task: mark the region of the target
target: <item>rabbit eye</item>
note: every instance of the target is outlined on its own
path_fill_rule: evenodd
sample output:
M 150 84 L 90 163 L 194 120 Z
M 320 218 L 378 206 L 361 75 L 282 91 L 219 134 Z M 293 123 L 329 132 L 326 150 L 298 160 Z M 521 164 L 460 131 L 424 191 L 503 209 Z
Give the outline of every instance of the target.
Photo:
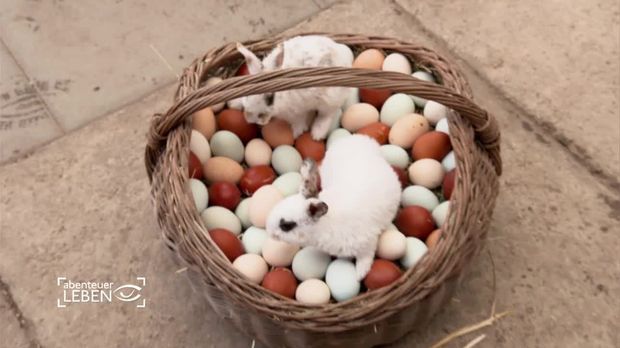
M 274 93 L 270 93 L 266 94 L 266 104 L 269 106 L 273 105 L 274 101 L 275 95 Z
M 279 228 L 284 232 L 288 232 L 297 227 L 297 223 L 293 221 L 287 221 L 283 219 L 281 219 L 279 223 Z

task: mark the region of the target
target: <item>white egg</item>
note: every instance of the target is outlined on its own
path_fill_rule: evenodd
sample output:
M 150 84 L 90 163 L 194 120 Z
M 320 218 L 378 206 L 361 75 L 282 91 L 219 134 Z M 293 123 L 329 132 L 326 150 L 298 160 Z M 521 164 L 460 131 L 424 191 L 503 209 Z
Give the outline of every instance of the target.
M 424 242 L 414 237 L 406 237 L 406 251 L 404 256 L 400 260 L 402 266 L 408 269 L 413 267 L 426 253 L 428 250 L 428 248 Z
M 249 209 L 250 197 L 248 197 L 240 201 L 235 210 L 235 214 L 238 218 L 242 224 L 243 228 L 247 228 L 251 226 L 252 225 L 249 216 Z
M 410 179 L 413 184 L 423 186 L 427 188 L 432 189 L 439 187 L 442 183 L 445 173 L 441 163 L 433 159 L 425 158 L 416 161 L 411 164 L 408 170 L 408 174 Z
M 205 84 L 208 87 L 218 83 L 222 81 L 222 78 L 216 77 L 212 77 L 208 78 Z M 214 104 L 216 105 L 211 106 L 212 111 L 216 113 L 222 110 L 225 104 L 225 102 L 221 102 L 223 103 Z
M 456 165 L 455 162 L 455 158 L 453 150 L 444 157 L 441 163 L 445 171 L 448 172 L 453 169 L 454 169 Z
M 449 135 L 449 127 L 447 118 L 442 118 L 444 119 L 439 120 L 436 125 L 435 128 L 436 131 L 442 132 Z
M 383 232 L 382 232 L 379 238 L 377 246 L 376 255 L 383 259 L 390 260 L 394 260 L 402 258 L 405 254 L 406 250 L 406 236 L 397 230 L 389 229 Z
M 196 208 L 198 212 L 202 212 L 206 208 L 208 204 L 208 191 L 206 186 L 200 180 L 194 179 L 189 179 L 189 185 L 195 204 Z
M 382 155 L 386 160 L 389 164 L 403 169 L 406 169 L 409 164 L 410 158 L 406 151 L 402 147 L 395 145 L 391 144 L 387 144 L 381 146 L 380 150 Z
M 241 241 L 245 249 L 246 253 L 261 254 L 263 246 L 265 242 L 268 238 L 267 232 L 263 229 L 257 227 L 251 226 L 243 233 L 241 237 Z
M 260 284 L 263 279 L 268 271 L 268 266 L 265 261 L 260 255 L 254 254 L 243 254 L 235 259 L 232 266 L 245 276 L 251 281 L 256 284 Z
M 352 261 L 344 259 L 337 259 L 332 261 L 328 267 L 326 273 L 326 282 L 334 299 L 339 302 L 345 301 L 354 297 L 359 294 L 360 288 L 360 283 L 357 279 L 356 269 L 354 264 Z
M 292 268 L 293 272 L 298 279 L 302 281 L 313 278 L 322 279 L 325 275 L 327 268 L 332 260 L 329 254 L 312 247 L 307 247 L 300 250 L 295 256 L 292 263 Z
M 384 60 L 382 66 L 382 71 L 390 71 L 399 72 L 405 74 L 411 74 L 412 70 L 411 64 L 407 58 L 403 55 L 399 53 L 392 53 L 387 56 Z
M 297 150 L 293 146 L 287 145 L 280 145 L 275 148 L 272 155 L 272 165 L 276 172 L 281 175 L 288 172 L 295 172 L 300 170 L 303 161 L 301 156 Z
M 207 207 L 201 214 L 201 217 L 205 225 L 208 230 L 219 228 L 222 228 L 228 230 L 234 234 L 239 235 L 241 231 L 241 223 L 235 214 L 229 210 L 223 207 L 217 206 Z
M 292 262 L 295 255 L 300 248 L 296 245 L 290 244 L 283 241 L 279 241 L 271 238 L 267 238 L 263 245 L 262 250 L 262 255 L 267 263 L 275 267 L 285 267 L 291 265 Z
M 244 155 L 246 164 L 251 167 L 261 165 L 269 165 L 271 162 L 272 150 L 268 143 L 262 139 L 256 138 L 249 141 L 246 146 Z
M 321 280 L 317 279 L 308 279 L 299 284 L 299 286 L 297 287 L 295 296 L 296 300 L 302 303 L 318 305 L 323 304 L 329 303 L 331 295 L 330 290 L 327 284 Z
M 227 130 L 220 130 L 213 134 L 210 141 L 211 150 L 214 156 L 218 156 L 230 158 L 239 163 L 243 162 L 244 156 L 244 147 L 242 142 L 237 135 Z
M 278 177 L 272 184 L 274 186 L 281 192 L 284 197 L 286 197 L 298 193 L 300 186 L 302 182 L 302 177 L 300 173 L 296 172 L 288 172 Z
M 211 150 L 208 142 L 204 135 L 196 130 L 192 130 L 190 138 L 190 151 L 194 153 L 203 165 L 211 156 Z
M 447 117 L 448 109 L 443 105 L 434 101 L 428 101 L 424 107 L 423 114 L 427 119 L 431 125 L 435 125 L 442 119 Z
M 327 139 L 326 146 L 328 148 L 336 141 L 344 137 L 351 136 L 351 133 L 347 130 L 343 128 L 338 128 L 330 133 Z
M 413 113 L 415 110 L 415 106 L 413 100 L 408 95 L 400 93 L 392 95 L 386 100 L 381 109 L 380 116 L 380 121 L 385 124 L 391 127 L 401 118 L 406 115 Z
M 439 200 L 437 196 L 430 190 L 424 186 L 416 185 L 412 185 L 404 189 L 401 196 L 401 203 L 403 207 L 414 205 L 420 206 L 425 208 L 429 211 L 431 211 L 439 204 Z
M 414 77 L 424 81 L 436 83 L 435 79 L 434 78 L 430 73 L 423 71 L 417 71 L 412 74 L 413 78 Z M 417 105 L 420 107 L 424 107 L 427 101 L 426 99 L 414 96 L 411 96 L 415 103 Z
M 444 201 L 432 210 L 432 216 L 435 223 L 439 228 L 442 228 L 442 226 L 445 222 L 448 216 L 449 212 L 450 205 L 450 201 Z

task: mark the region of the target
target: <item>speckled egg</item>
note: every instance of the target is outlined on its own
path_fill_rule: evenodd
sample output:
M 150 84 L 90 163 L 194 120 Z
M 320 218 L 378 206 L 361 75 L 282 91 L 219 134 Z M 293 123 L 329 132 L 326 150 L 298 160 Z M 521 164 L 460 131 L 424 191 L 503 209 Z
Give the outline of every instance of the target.
M 448 109 L 443 105 L 434 101 L 428 101 L 424 107 L 423 114 L 427 119 L 431 125 L 435 125 L 443 118 L 447 118 Z
M 244 147 L 242 141 L 233 133 L 229 131 L 225 130 L 220 130 L 215 133 L 212 137 L 210 142 L 211 150 L 214 156 L 218 156 L 225 157 L 232 159 L 237 162 L 241 163 L 244 158 Z
M 273 148 L 282 145 L 294 145 L 294 139 L 292 130 L 289 124 L 285 121 L 278 119 L 272 119 L 267 125 L 263 126 L 261 132 L 264 140 Z
M 251 222 L 249 218 L 249 207 L 250 197 L 241 200 L 241 201 L 237 206 L 235 210 L 235 215 L 237 216 L 241 223 L 243 228 L 247 228 L 251 226 Z
M 250 220 L 254 226 L 264 228 L 266 223 L 267 218 L 272 209 L 283 197 L 279 190 L 272 185 L 264 185 L 257 190 L 252 196 L 249 205 L 249 214 Z
M 306 247 L 297 252 L 292 263 L 292 270 L 296 277 L 301 281 L 313 278 L 322 279 L 325 275 L 327 268 L 332 260 L 329 254 L 312 247 Z
M 375 107 L 370 104 L 366 103 L 359 103 L 353 105 L 346 109 L 342 117 L 341 122 L 342 127 L 350 131 L 350 132 L 354 132 L 366 126 L 375 122 L 379 121 L 379 111 Z
M 382 69 L 383 64 L 385 57 L 383 53 L 377 49 L 366 49 L 357 56 L 353 62 L 352 67 L 354 68 L 371 69 L 378 70 Z
M 243 254 L 235 259 L 233 263 L 233 267 L 246 277 L 252 282 L 256 284 L 260 284 L 268 271 L 268 266 L 264 259 L 260 255 L 254 254 Z
M 327 269 L 325 279 L 327 284 L 334 299 L 339 302 L 345 301 L 354 297 L 359 294 L 361 285 L 357 278 L 356 269 L 353 262 L 345 259 L 336 259 L 330 263 Z
M 414 103 L 410 96 L 402 93 L 398 93 L 391 96 L 386 100 L 381 109 L 380 118 L 381 122 L 386 124 L 391 127 L 402 117 L 409 114 L 414 113 L 415 109 Z
M 407 269 L 411 268 L 417 264 L 420 259 L 425 255 L 428 250 L 428 248 L 424 242 L 414 237 L 407 237 L 407 246 L 405 256 L 399 260 L 402 266 Z
M 302 182 L 302 177 L 300 173 L 296 172 L 289 172 L 280 176 L 274 181 L 272 185 L 278 189 L 284 197 L 286 197 L 298 193 L 300 186 Z
M 249 141 L 246 146 L 244 155 L 245 161 L 248 166 L 270 165 L 271 162 L 272 150 L 268 143 L 262 139 L 257 138 Z
M 238 183 L 244 173 L 243 169 L 239 163 L 227 157 L 212 157 L 206 161 L 203 167 L 204 175 L 208 183 L 219 182 L 229 182 L 234 184 Z
M 448 216 L 449 212 L 450 205 L 450 201 L 444 201 L 436 207 L 435 208 L 432 212 L 432 216 L 434 221 L 437 226 L 441 228 L 445 222 Z
M 194 113 L 192 117 L 192 129 L 196 130 L 202 134 L 208 141 L 216 130 L 216 120 L 213 111 L 209 108 L 205 108 Z
M 280 145 L 274 149 L 272 157 L 272 165 L 276 172 L 281 175 L 288 172 L 295 172 L 300 170 L 303 160 L 301 156 L 297 150 L 293 147 L 289 145 Z
M 399 259 L 404 256 L 406 249 L 406 236 L 399 231 L 393 229 L 389 229 L 383 232 L 382 232 L 379 238 L 377 246 L 376 255 L 377 256 L 383 259 L 390 260 L 394 260 Z
M 441 164 L 436 160 L 427 158 L 418 160 L 411 164 L 408 170 L 410 180 L 414 184 L 423 186 L 430 189 L 433 189 L 441 185 L 445 172 Z
M 291 265 L 292 262 L 295 255 L 299 250 L 299 246 L 287 243 L 283 241 L 279 241 L 271 238 L 267 238 L 263 245 L 262 254 L 267 263 L 275 267 L 285 267 Z
M 189 179 L 188 183 L 191 191 L 196 208 L 198 212 L 202 212 L 207 206 L 209 199 L 208 191 L 205 185 L 200 180 L 194 179 Z
M 414 77 L 424 81 L 436 83 L 435 78 L 429 73 L 425 71 L 417 71 L 412 74 L 413 78 Z M 427 101 L 426 99 L 415 96 L 411 96 L 414 101 L 416 105 L 423 108 L 425 105 Z
M 382 145 L 380 149 L 382 155 L 390 165 L 405 169 L 409 166 L 409 156 L 403 148 L 399 146 L 390 144 Z
M 263 246 L 265 242 L 268 238 L 267 232 L 263 229 L 251 226 L 242 234 L 241 239 L 244 249 L 246 253 L 261 254 Z
M 209 143 L 205 137 L 201 133 L 196 130 L 192 130 L 190 138 L 190 151 L 196 155 L 203 165 L 211 156 L 211 151 Z
M 318 305 L 329 303 L 331 296 L 330 290 L 326 283 L 321 280 L 317 279 L 308 279 L 299 284 L 297 288 L 295 296 L 296 300 L 302 303 Z
M 422 115 L 416 114 L 408 114 L 396 121 L 390 131 L 388 139 L 390 144 L 397 145 L 406 149 L 411 148 L 417 138 L 429 131 L 430 127 L 427 120 Z
M 343 128 L 338 128 L 330 133 L 327 140 L 326 145 L 327 148 L 330 149 L 329 148 L 333 143 L 342 138 L 353 135 L 349 132 L 349 131 Z
M 390 71 L 403 73 L 408 75 L 412 73 L 412 68 L 410 63 L 408 59 L 403 55 L 399 53 L 392 53 L 387 56 L 384 60 L 382 66 L 382 71 Z
M 201 214 L 201 217 L 205 225 L 208 230 L 215 229 L 225 229 L 231 232 L 236 235 L 239 235 L 241 231 L 241 224 L 239 220 L 235 214 L 229 210 L 223 207 L 217 206 L 207 207 Z
M 401 197 L 401 203 L 403 207 L 415 205 L 423 207 L 429 211 L 431 211 L 439 204 L 439 200 L 435 194 L 430 190 L 424 186 L 416 185 L 412 185 L 403 190 Z

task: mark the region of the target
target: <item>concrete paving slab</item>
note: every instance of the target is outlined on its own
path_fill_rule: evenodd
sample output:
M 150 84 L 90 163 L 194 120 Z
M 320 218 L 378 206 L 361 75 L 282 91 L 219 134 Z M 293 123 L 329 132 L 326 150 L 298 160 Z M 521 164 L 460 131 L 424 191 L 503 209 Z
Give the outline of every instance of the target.
M 37 337 L 44 347 L 176 346 L 250 347 L 252 341 L 214 316 L 199 293 L 193 292 L 160 240 L 148 196 L 148 186 L 142 162 L 144 136 L 150 114 L 164 109 L 173 89 L 166 88 L 45 147 L 29 158 L 0 168 L 0 181 L 3 191 L 0 202 L 0 274 L 9 286 L 20 309 L 35 324 Z M 620 203 L 617 193 L 596 179 L 559 144 L 522 116 L 471 70 L 465 69 L 478 101 L 499 119 L 503 132 L 503 155 L 506 166 L 488 245 L 494 259 L 498 289 L 492 289 L 492 268 L 486 253 L 472 262 L 470 273 L 452 301 L 428 328 L 422 328 L 391 347 L 428 346 L 455 329 L 487 318 L 493 299 L 497 300 L 498 311 L 511 310 L 511 314 L 495 325 L 482 331 L 487 336 L 479 347 L 561 346 L 565 347 L 618 346 L 620 341 L 615 325 L 619 320 L 619 299 L 614 294 L 620 291 L 620 263 L 614 256 L 619 247 L 617 211 Z M 338 4 L 299 26 L 295 30 L 338 30 L 341 23 L 347 23 L 348 31 L 385 35 L 435 45 L 408 15 L 388 1 L 363 0 L 347 4 Z M 111 304 L 73 305 L 62 310 L 55 307 L 60 292 L 55 282 L 58 275 L 84 280 L 132 281 L 137 275 L 145 275 L 148 281 L 144 291 L 147 307 L 141 310 L 132 306 Z M 478 334 L 456 340 L 455 346 L 463 346 Z
M 45 104 L 37 90 L 42 94 L 51 96 L 64 93 L 61 86 L 43 81 L 31 81 L 23 72 L 4 45 L 0 42 L 0 163 L 9 160 L 29 151 L 33 148 L 49 141 L 59 136 L 63 133 L 60 127 L 50 115 Z
M 6 295 L 0 287 L 0 335 L 2 342 L 6 347 L 25 348 L 29 347 L 30 343 L 23 328 L 21 326 L 13 311 L 12 304 L 7 299 Z
M 0 30 L 6 43 L 29 77 L 49 84 L 62 83 L 66 92 L 44 97 L 65 131 L 75 129 L 174 80 L 175 76 L 149 46 L 154 45 L 175 72 L 179 72 L 195 57 L 223 42 L 260 37 L 268 33 L 282 30 L 317 12 L 319 8 L 312 0 L 238 1 L 211 0 L 205 1 L 127 1 L 103 2 L 94 0 L 76 1 L 4 1 L 0 3 Z
M 520 106 L 575 154 L 593 166 L 593 171 L 600 171 L 617 180 L 620 175 L 620 2 L 613 0 L 578 1 L 470 1 L 395 0 L 411 12 L 424 27 L 446 42 L 451 49 L 461 56 L 489 81 L 496 86 L 511 100 Z

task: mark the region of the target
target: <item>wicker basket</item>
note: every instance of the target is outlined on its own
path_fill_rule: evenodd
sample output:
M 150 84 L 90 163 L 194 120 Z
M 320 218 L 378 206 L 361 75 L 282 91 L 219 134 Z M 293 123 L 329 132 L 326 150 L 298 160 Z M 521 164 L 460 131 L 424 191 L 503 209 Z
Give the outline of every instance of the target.
M 370 47 L 390 52 L 399 52 L 409 57 L 418 68 L 433 72 L 440 84 L 427 83 L 400 73 L 343 68 L 301 68 L 230 78 L 243 61 L 232 43 L 212 50 L 193 62 L 181 75 L 173 106 L 164 114 L 157 114 L 153 117 L 146 149 L 145 160 L 158 220 L 167 243 L 188 268 L 214 310 L 221 316 L 232 320 L 237 327 L 252 337 L 271 347 L 369 347 L 395 341 L 413 329 L 425 325 L 450 297 L 466 264 L 482 248 L 498 192 L 498 177 L 501 173 L 501 160 L 499 154 L 499 131 L 495 120 L 472 102 L 469 86 L 459 71 L 450 63 L 433 51 L 423 47 L 393 39 L 349 34 L 324 34 L 341 43 L 348 45 L 356 52 Z M 440 241 L 418 264 L 389 286 L 362 294 L 348 301 L 317 306 L 303 304 L 268 291 L 240 275 L 211 240 L 187 190 L 190 125 L 191 115 L 202 108 L 245 95 L 317 86 L 341 86 L 385 89 L 414 95 L 439 102 L 456 111 L 449 116 L 450 134 L 457 165 L 457 179 L 451 202 L 451 210 Z M 287 36 L 244 43 L 253 52 L 266 52 Z M 202 86 L 209 75 L 228 78 L 221 83 L 208 87 Z

